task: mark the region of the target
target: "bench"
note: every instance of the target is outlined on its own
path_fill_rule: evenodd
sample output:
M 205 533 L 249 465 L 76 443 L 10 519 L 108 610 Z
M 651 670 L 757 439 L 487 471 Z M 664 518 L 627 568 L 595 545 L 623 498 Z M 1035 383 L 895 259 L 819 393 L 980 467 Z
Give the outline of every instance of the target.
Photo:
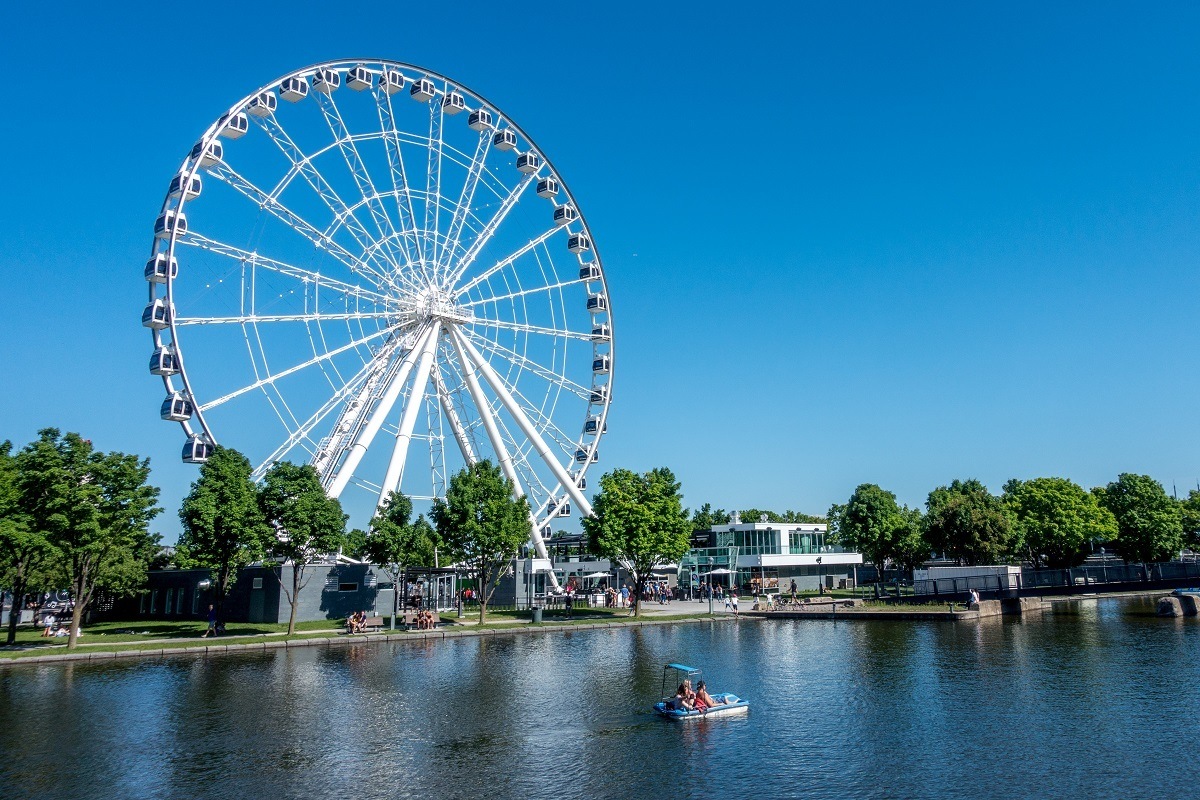
M 384 618 L 381 616 L 371 616 L 365 618 L 363 625 L 363 630 L 368 630 L 373 629 L 377 631 L 380 630 L 384 627 Z M 346 623 L 347 631 L 349 633 L 349 622 Z

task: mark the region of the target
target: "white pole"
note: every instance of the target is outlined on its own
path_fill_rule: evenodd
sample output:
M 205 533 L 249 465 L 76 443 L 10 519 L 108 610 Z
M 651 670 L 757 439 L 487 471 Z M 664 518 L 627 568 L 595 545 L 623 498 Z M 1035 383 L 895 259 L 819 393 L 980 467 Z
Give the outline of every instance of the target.
M 490 365 L 458 330 L 453 329 L 452 334 L 457 344 L 466 350 L 491 387 L 555 477 L 576 503 L 582 515 L 586 517 L 592 515 L 592 507 L 566 471 L 553 456 L 542 438 Z
M 465 462 L 469 465 L 477 463 L 478 459 L 471 444 L 470 438 L 464 428 L 445 387 L 440 371 L 435 361 L 432 376 L 442 409 L 449 423 L 457 441 Z
M 392 456 L 381 489 L 378 507 L 382 507 L 391 492 L 399 490 L 408 451 L 418 412 L 427 387 L 433 355 L 438 341 L 437 327 L 432 335 L 427 337 L 420 354 L 408 401 L 404 407 Z
M 420 334 L 413 348 L 405 356 L 399 369 L 392 379 L 367 423 L 351 447 L 328 491 L 329 497 L 338 498 L 349 482 L 366 452 L 398 397 L 426 340 L 435 334 L 436 326 L 431 326 Z
M 450 330 L 450 337 L 454 345 L 469 392 L 478 410 L 486 432 L 500 463 L 501 470 L 513 484 L 516 498 L 524 496 L 524 491 L 507 449 L 504 444 L 489 404 L 481 389 L 475 371 L 475 365 L 465 355 L 462 346 L 462 340 L 453 326 Z M 537 521 L 530 510 L 531 540 L 539 557 L 549 560 L 549 556 L 540 532 Z M 553 591 L 557 591 L 560 586 L 552 569 L 549 576 Z

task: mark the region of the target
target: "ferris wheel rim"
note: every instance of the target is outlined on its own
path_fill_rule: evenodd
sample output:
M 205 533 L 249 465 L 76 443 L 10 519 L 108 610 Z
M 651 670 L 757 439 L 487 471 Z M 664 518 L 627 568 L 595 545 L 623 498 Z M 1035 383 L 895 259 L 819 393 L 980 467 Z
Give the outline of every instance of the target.
M 407 71 L 424 78 L 443 82 L 442 97 L 451 89 L 468 94 L 496 116 L 493 130 L 500 130 L 501 123 L 516 132 L 544 162 L 546 174 L 556 180 L 566 199 L 576 210 L 578 227 L 590 240 L 594 263 L 600 268 L 597 280 L 605 297 L 610 297 L 607 272 L 603 268 L 603 260 L 586 218 L 575 196 L 552 161 L 525 130 L 496 104 L 475 90 L 437 71 L 406 62 L 389 59 L 338 59 L 318 62 L 284 74 L 247 95 L 221 115 L 210 125 L 198 142 L 201 148 L 218 139 L 226 119 L 234 114 L 243 113 L 253 99 L 265 92 L 276 91 L 290 78 L 310 78 L 323 69 L 344 70 L 360 66 L 378 67 L 370 71 L 377 76 L 389 68 Z M 194 405 L 196 426 L 188 419 L 180 422 L 187 437 L 201 435 L 214 445 L 218 442 L 216 432 L 205 417 L 206 408 L 199 401 L 187 369 L 185 336 L 179 334 L 180 320 L 173 311 L 169 316 L 169 343 L 178 361 L 178 377 L 182 392 Z M 614 358 L 602 384 L 592 375 L 591 388 L 605 387 L 598 409 L 599 430 L 586 448 L 589 457 L 580 464 L 577 475 L 583 476 L 593 462 L 593 456 L 606 426 L 615 376 Z M 171 231 L 164 249 L 157 241 L 152 244 L 151 257 L 164 251 L 169 259 L 174 258 L 182 236 L 177 228 Z M 199 176 L 204 170 L 199 159 L 188 155 L 177 173 L 189 179 Z M 615 353 L 615 321 L 610 302 L 605 309 L 605 323 L 608 327 L 608 353 Z M 166 280 L 165 300 L 169 308 L 175 309 L 175 280 L 173 275 Z M 174 204 L 168 192 L 160 208 L 160 216 L 172 209 L 181 210 L 188 201 L 184 198 Z M 151 330 L 156 349 L 165 345 L 164 330 Z M 169 394 L 175 391 L 171 376 L 163 375 L 163 383 Z M 500 325 L 503 321 L 483 319 L 479 326 Z M 152 283 L 148 288 L 151 303 L 159 296 Z M 474 334 L 475 322 L 462 331 L 467 336 Z M 429 232 L 413 229 L 416 234 Z

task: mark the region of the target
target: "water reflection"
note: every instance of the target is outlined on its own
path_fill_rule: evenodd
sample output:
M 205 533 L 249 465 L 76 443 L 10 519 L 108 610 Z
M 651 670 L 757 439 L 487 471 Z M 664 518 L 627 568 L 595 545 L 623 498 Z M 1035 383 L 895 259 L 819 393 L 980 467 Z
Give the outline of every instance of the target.
M 1143 796 L 1153 775 L 1153 795 L 1182 796 L 1192 785 L 1190 744 L 1200 729 L 1182 688 L 1198 679 L 1200 620 L 1156 620 L 1147 602 L 1106 600 L 1059 607 L 1025 622 L 996 619 L 976 624 L 830 621 L 727 622 L 361 646 L 304 648 L 255 654 L 0 671 L 0 783 L 12 797 L 309 797 L 352 792 L 356 797 L 711 796 L 722 793 L 815 797 Z M 731 689 L 754 700 L 750 715 L 680 725 L 659 720 L 647 710 L 661 688 L 661 664 L 678 660 L 704 668 L 714 690 Z

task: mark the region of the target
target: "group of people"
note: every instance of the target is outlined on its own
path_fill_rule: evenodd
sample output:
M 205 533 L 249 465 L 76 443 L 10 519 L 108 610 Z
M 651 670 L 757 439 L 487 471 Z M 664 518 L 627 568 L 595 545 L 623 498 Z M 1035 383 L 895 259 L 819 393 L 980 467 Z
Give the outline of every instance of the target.
M 428 609 L 418 609 L 416 616 L 416 628 L 419 630 L 431 630 L 435 628 L 436 623 L 434 615 L 432 611 Z
M 347 620 L 347 629 L 350 634 L 362 633 L 366 628 L 366 623 L 367 617 L 366 612 L 361 610 L 351 613 Z
M 706 681 L 700 680 L 693 691 L 690 679 L 685 679 L 679 686 L 672 701 L 673 708 L 677 710 L 697 711 L 704 712 L 713 706 L 726 704 L 727 700 L 723 697 L 719 700 L 712 697 L 706 690 Z

